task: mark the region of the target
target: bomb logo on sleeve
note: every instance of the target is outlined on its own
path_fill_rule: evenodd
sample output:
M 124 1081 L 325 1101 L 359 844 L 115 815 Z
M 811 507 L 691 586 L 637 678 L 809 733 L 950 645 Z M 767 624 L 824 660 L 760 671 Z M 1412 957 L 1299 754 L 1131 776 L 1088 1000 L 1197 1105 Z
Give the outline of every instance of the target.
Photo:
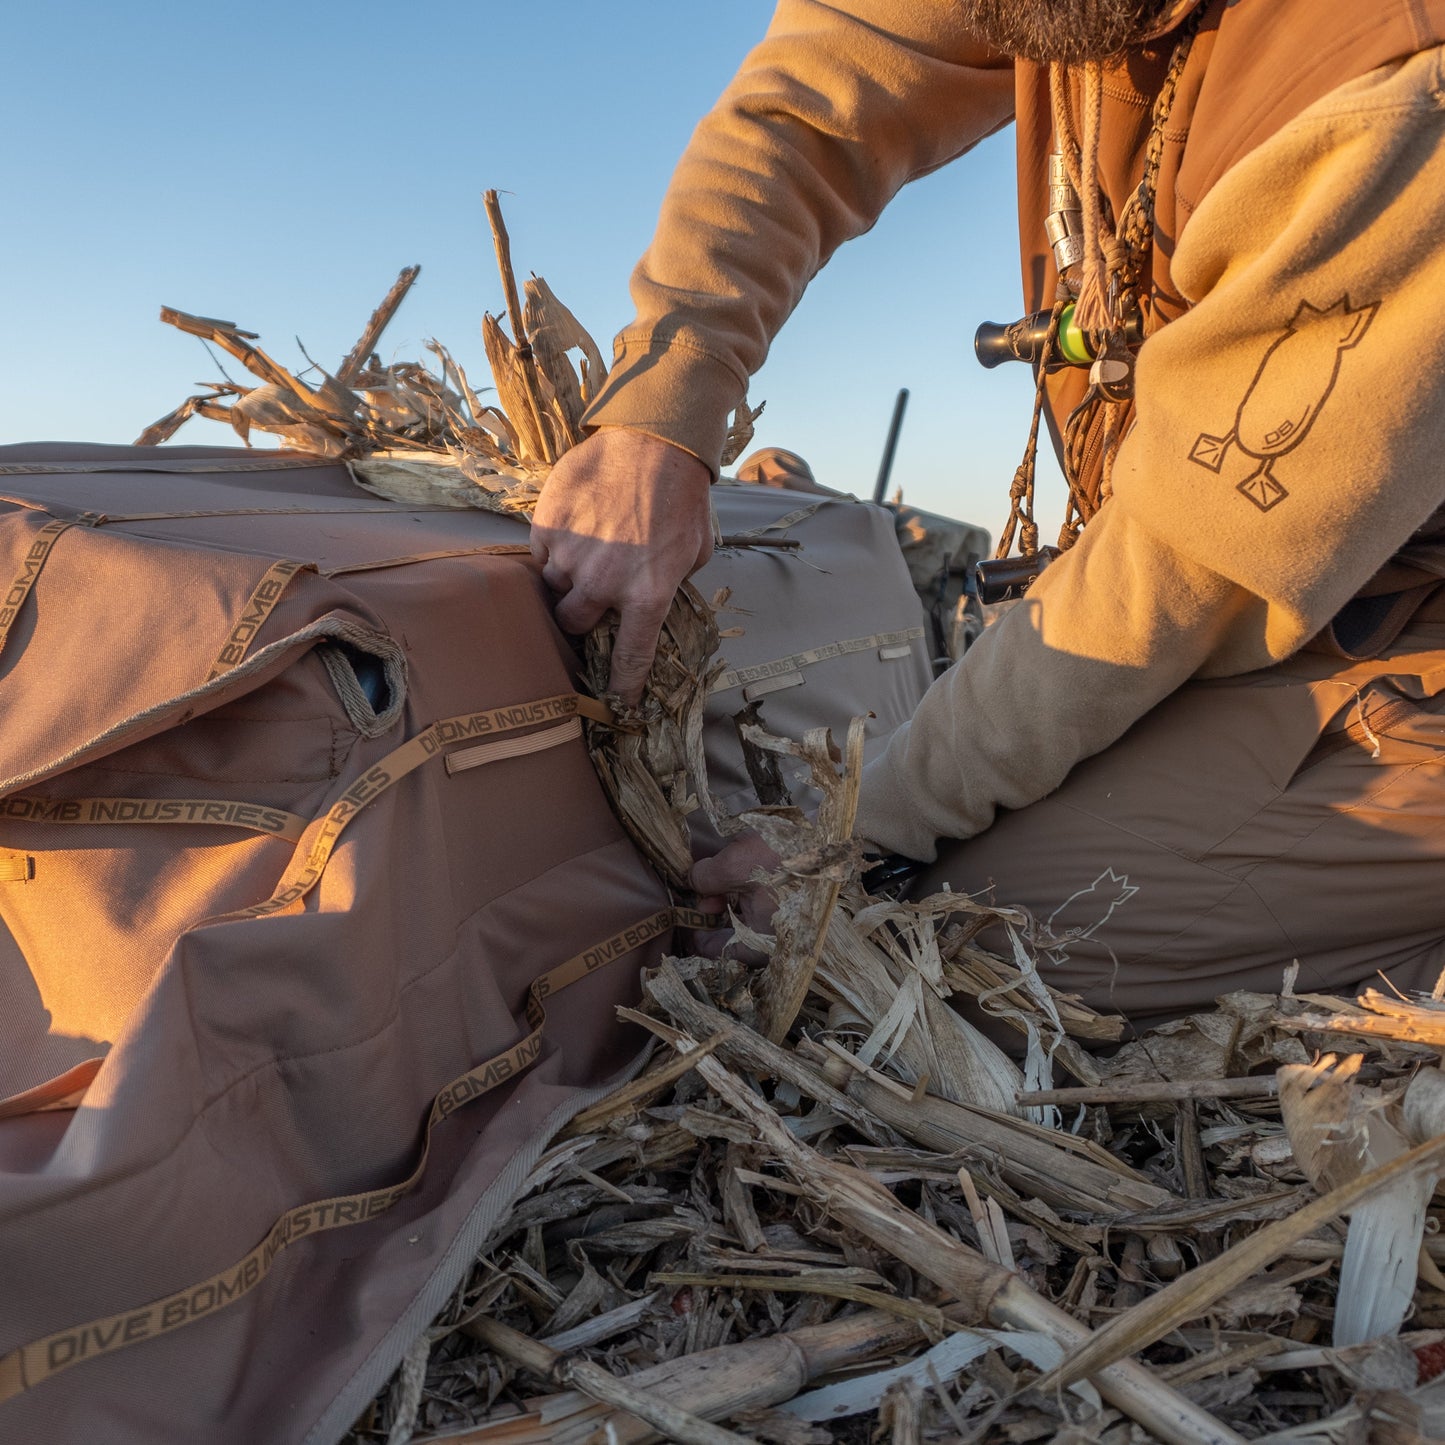
M 1222 470 L 1231 447 L 1255 464 L 1235 488 L 1262 511 L 1269 511 L 1290 494 L 1274 474 L 1275 463 L 1302 443 L 1336 384 L 1344 352 L 1359 344 L 1378 310 L 1378 301 L 1353 308 L 1346 294 L 1322 309 L 1302 301 L 1280 336 L 1270 344 L 1237 410 L 1233 429 L 1223 437 L 1202 432 L 1190 452 L 1190 459 L 1217 474 Z

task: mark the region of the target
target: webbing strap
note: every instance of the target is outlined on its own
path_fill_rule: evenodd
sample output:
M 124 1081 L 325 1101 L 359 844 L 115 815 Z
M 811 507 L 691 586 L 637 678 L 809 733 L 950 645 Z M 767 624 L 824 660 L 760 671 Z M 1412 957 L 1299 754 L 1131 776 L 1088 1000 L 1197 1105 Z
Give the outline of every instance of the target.
M 34 878 L 35 872 L 35 861 L 33 856 L 22 852 L 8 852 L 0 852 L 0 883 L 27 882 Z
M 457 1109 L 525 1071 L 540 1055 L 547 997 L 667 932 L 674 924 L 673 909 L 663 909 L 585 950 L 535 980 L 529 990 L 525 1010 L 529 1031 L 523 1039 L 451 1081 L 435 1095 L 428 1113 L 421 1156 L 411 1174 L 398 1184 L 303 1204 L 282 1214 L 259 1243 L 239 1261 L 202 1281 L 125 1312 L 64 1329 L 18 1348 L 0 1359 L 0 1404 L 72 1366 L 188 1325 L 230 1305 L 264 1281 L 278 1253 L 304 1237 L 375 1219 L 411 1191 L 424 1175 L 435 1127 Z
M 458 750 L 447 755 L 445 764 L 448 774 L 453 774 L 504 759 L 531 754 L 558 746 L 582 735 L 581 719 L 575 718 L 515 739 L 503 739 Z
M 89 525 L 100 526 L 179 520 L 197 520 L 217 518 L 264 516 L 358 516 L 387 517 L 425 513 L 455 512 L 456 508 L 442 505 L 388 506 L 380 498 L 368 505 L 341 507 L 302 506 L 298 507 L 265 507 L 162 511 L 135 513 L 108 512 L 104 513 L 87 512 L 80 515 Z M 15 500 L 1 495 L 0 500 Z M 51 510 L 49 504 L 41 510 Z
M 285 908 L 305 897 L 320 879 L 342 832 L 357 813 L 450 743 L 509 732 L 518 728 L 582 715 L 603 722 L 612 722 L 612 711 L 604 704 L 572 692 L 442 720 L 433 724 L 385 756 L 352 785 L 325 815 L 310 822 L 299 841 L 291 863 L 272 896 L 230 917 L 263 916 Z
M 397 556 L 389 556 L 356 562 L 340 563 L 318 569 L 324 577 L 334 577 L 434 561 L 477 556 L 531 556 L 531 549 L 528 544 L 514 543 L 497 543 L 458 548 L 440 549 Z
M 805 679 L 801 671 L 791 670 L 781 674 L 748 684 L 743 689 L 745 701 L 752 702 L 771 693 L 804 684 Z
M 248 647 L 276 605 L 291 578 L 302 569 L 314 569 L 314 564 L 282 559 L 269 566 L 254 588 L 210 669 L 206 681 L 211 682 L 243 661 Z
M 36 534 L 19 570 L 0 603 L 0 653 L 3 651 L 15 619 L 29 594 L 58 536 L 76 523 L 70 520 L 56 520 L 47 524 Z
M 34 1087 L 12 1095 L 0 1101 L 0 1120 L 36 1113 L 73 1109 L 78 1106 L 104 1061 L 103 1057 L 95 1057 L 78 1064 L 61 1074 Z
M 286 877 L 273 897 L 237 915 L 252 916 L 273 912 L 309 892 L 321 875 L 338 836 L 356 812 L 448 743 L 471 736 L 501 733 L 561 715 L 563 724 L 514 739 L 494 741 L 447 755 L 447 770 L 453 773 L 509 757 L 520 756 L 563 744 L 582 735 L 579 714 L 604 723 L 613 717 L 606 705 L 577 694 L 566 694 L 440 721 L 382 759 L 323 817 L 310 820 L 280 808 L 234 800 L 112 797 L 52 798 L 23 794 L 0 798 L 0 821 L 78 825 L 205 825 L 238 827 L 298 844 L 307 839 L 305 854 L 299 847 Z M 0 851 L 0 883 L 29 881 L 36 874 L 34 857 L 26 853 Z
M 762 536 L 771 531 L 785 531 L 815 514 L 824 504 L 819 502 L 790 512 L 768 523 L 734 534 L 738 538 L 752 538 Z
M 674 905 L 672 912 L 674 925 L 679 928 L 698 930 L 715 930 L 725 926 L 727 920 L 725 915 L 700 911 L 695 909 Z
M 520 1074 L 540 1057 L 547 997 L 658 937 L 675 926 L 704 927 L 717 921 L 695 911 L 668 907 L 603 940 L 532 981 L 524 1010 L 529 1032 L 515 1044 L 457 1077 L 436 1094 L 428 1111 L 420 1160 L 410 1175 L 398 1184 L 300 1205 L 284 1213 L 246 1257 L 205 1280 L 131 1310 L 62 1330 L 19 1347 L 0 1359 L 0 1403 L 81 1362 L 185 1326 L 222 1309 L 261 1284 L 279 1252 L 303 1237 L 375 1219 L 412 1190 L 424 1175 L 434 1128 L 455 1110 Z M 582 715 L 608 723 L 613 716 L 605 704 L 570 693 L 437 721 L 374 765 L 326 814 L 308 824 L 298 841 L 292 864 L 269 900 L 226 916 L 233 919 L 272 913 L 305 896 L 318 881 L 342 831 L 358 812 L 449 743 Z
M 13 795 L 0 800 L 0 820 L 79 825 L 176 825 L 199 824 L 239 827 L 294 842 L 299 841 L 311 820 L 279 808 L 231 800 L 110 797 L 48 798 L 32 795 Z
M 318 456 L 298 457 L 275 453 L 267 453 L 257 457 L 218 459 L 214 461 L 196 458 L 159 459 L 155 458 L 142 460 L 116 458 L 100 460 L 75 459 L 49 462 L 25 461 L 0 463 L 0 475 L 20 476 L 67 475 L 137 472 L 221 473 L 282 470 L 300 468 L 313 469 L 334 466 L 334 462 Z
M 769 662 L 725 671 L 718 676 L 710 690 L 714 692 L 798 671 L 802 668 L 834 657 L 866 651 L 876 648 L 882 651 L 922 638 L 925 630 L 920 626 L 912 628 L 830 643 Z M 911 646 L 906 651 L 892 655 L 904 656 L 911 652 Z
M 35 499 L 17 496 L 4 492 L 0 492 L 0 503 L 22 510 L 46 514 L 54 517 L 57 509 L 53 504 L 39 501 Z

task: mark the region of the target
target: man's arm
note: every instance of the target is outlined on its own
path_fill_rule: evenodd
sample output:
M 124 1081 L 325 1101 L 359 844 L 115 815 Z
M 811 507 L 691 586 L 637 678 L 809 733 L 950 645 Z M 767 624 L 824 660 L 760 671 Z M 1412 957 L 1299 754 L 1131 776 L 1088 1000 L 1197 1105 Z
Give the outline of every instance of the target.
M 782 0 L 767 34 L 694 134 L 665 196 L 654 241 L 632 277 L 637 317 L 618 337 L 612 373 L 584 420 L 598 431 L 557 464 L 535 512 L 533 538 L 550 584 L 567 596 L 557 616 L 565 628 L 583 630 L 610 608 L 623 618 L 613 688 L 629 699 L 639 695 L 663 615 L 677 585 L 711 551 L 706 485 L 716 476 L 729 417 L 808 282 L 842 242 L 867 230 L 903 183 L 946 162 L 1004 124 L 1012 114 L 1012 63 L 991 54 L 962 31 L 949 0 Z
M 999 807 L 1018 809 L 1050 793 L 1079 761 L 1105 748 L 1187 678 L 1241 674 L 1287 658 L 1325 625 L 1445 499 L 1445 330 L 1438 323 L 1445 282 L 1445 70 L 1434 50 L 1341 87 L 1238 163 L 1215 186 L 1183 233 L 1172 274 L 1195 307 L 1148 341 L 1138 357 L 1136 421 L 1115 462 L 1113 498 L 1070 553 L 1046 569 L 1028 595 L 928 692 L 916 715 L 865 774 L 858 829 L 888 849 L 931 860 L 938 836 L 969 837 L 987 828 Z

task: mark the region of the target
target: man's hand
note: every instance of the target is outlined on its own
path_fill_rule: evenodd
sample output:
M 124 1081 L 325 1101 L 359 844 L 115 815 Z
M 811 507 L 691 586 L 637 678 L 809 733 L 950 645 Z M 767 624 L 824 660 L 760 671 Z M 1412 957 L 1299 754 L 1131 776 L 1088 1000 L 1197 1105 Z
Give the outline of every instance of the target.
M 604 428 L 561 457 L 544 486 L 533 517 L 530 548 L 543 565 L 543 579 L 559 597 L 556 621 L 567 633 L 586 634 L 611 609 L 620 619 L 612 656 L 610 689 L 628 703 L 638 702 L 656 651 L 661 625 L 679 584 L 710 558 L 712 547 L 708 468 L 688 452 L 649 435 L 622 428 Z
M 698 907 L 705 912 L 722 912 L 729 902 L 742 923 L 755 932 L 770 934 L 777 900 L 769 888 L 754 881 L 754 874 L 760 870 L 768 874 L 777 869 L 779 857 L 756 833 L 748 832 L 740 835 L 713 857 L 698 860 L 692 869 L 690 883 L 699 896 Z M 698 935 L 694 943 L 699 953 L 716 958 L 732 936 L 731 929 Z M 746 952 L 741 955 L 750 961 L 762 961 L 755 955 Z

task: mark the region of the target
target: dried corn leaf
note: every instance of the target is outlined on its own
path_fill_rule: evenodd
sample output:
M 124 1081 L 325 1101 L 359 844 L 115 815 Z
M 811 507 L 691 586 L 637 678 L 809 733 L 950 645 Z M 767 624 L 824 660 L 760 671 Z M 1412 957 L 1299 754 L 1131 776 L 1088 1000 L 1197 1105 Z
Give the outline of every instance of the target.
M 1345 1185 L 1368 1171 L 1399 1157 L 1408 1147 L 1401 1107 L 1393 1097 L 1356 1083 L 1362 1055 L 1339 1060 L 1329 1054 L 1315 1064 L 1280 1069 L 1280 1105 L 1296 1159 L 1313 1185 L 1323 1192 Z M 1332 1334 L 1336 1347 L 1352 1346 L 1400 1330 L 1414 1298 L 1427 1206 L 1438 1176 L 1426 1170 L 1404 1180 L 1392 1190 L 1365 1199 L 1351 1212 Z
M 440 506 L 484 509 L 507 515 L 528 515 L 534 506 L 540 491 L 532 481 L 493 471 L 480 471 L 465 457 L 424 456 L 413 452 L 379 453 L 348 463 L 348 470 L 359 486 L 374 494 L 406 506 Z
M 1280 1106 L 1295 1160 L 1316 1189 L 1325 1193 L 1354 1179 L 1371 1166 L 1386 1161 L 1371 1151 L 1371 1133 L 1383 1146 L 1388 1125 L 1379 1112 L 1384 1102 L 1374 1091 L 1363 1090 L 1355 1083 L 1363 1056 L 1358 1054 L 1340 1060 L 1330 1054 L 1311 1064 L 1283 1066 L 1278 1072 Z M 1387 1157 L 1397 1157 L 1404 1149 L 1396 1146 Z M 1401 1143 L 1396 1132 L 1394 1144 Z
M 925 1081 L 934 1092 L 954 1102 L 977 1104 L 1000 1113 L 1015 1113 L 1023 1076 L 1011 1059 L 937 995 L 913 967 L 911 959 L 882 948 L 870 931 L 861 934 L 850 919 L 850 905 L 857 906 L 859 895 L 850 895 L 827 922 L 818 982 L 823 995 L 845 1003 L 864 1019 L 882 1021 L 901 1004 L 912 1008 L 887 1054 L 891 1066 L 910 1083 Z M 906 986 L 911 978 L 918 981 L 910 991 Z
M 326 457 L 340 457 L 349 450 L 346 436 L 314 411 L 299 401 L 291 389 L 269 382 L 238 396 L 228 409 L 227 418 L 239 437 L 248 444 L 252 427 L 280 437 L 295 449 Z
M 721 465 L 727 467 L 743 455 L 752 442 L 756 421 L 765 408 L 766 403 L 760 403 L 757 408 L 750 408 L 745 398 L 735 410 L 727 432 L 721 456 Z
M 859 872 L 862 848 L 852 837 L 862 766 L 864 719 L 856 718 L 850 723 L 841 775 L 837 769 L 831 735 L 827 729 L 810 730 L 801 743 L 779 738 L 755 725 L 745 725 L 740 732 L 748 742 L 764 751 L 796 758 L 807 765 L 813 787 L 822 795 L 813 823 L 794 809 L 762 810 L 741 815 L 783 859 L 774 885 L 779 900 L 772 924 L 776 941 L 772 956 L 753 989 L 762 1033 L 774 1043 L 786 1035 L 803 1003 L 822 952 L 825 931 L 843 881 Z
M 517 462 L 520 467 L 541 470 L 547 469 L 550 440 L 544 441 L 542 432 L 543 418 L 533 412 L 529 391 L 527 373 L 530 363 L 522 357 L 512 339 L 507 336 L 496 317 L 489 313 L 483 316 L 482 333 L 484 346 L 501 406 L 511 425 L 517 440 Z
M 551 385 L 557 420 L 570 446 L 582 439 L 581 417 L 590 395 L 584 395 L 582 383 L 573 368 L 567 353 L 574 349 L 581 351 L 584 358 L 583 375 L 594 389 L 606 375 L 606 367 L 596 343 L 567 308 L 557 298 L 545 281 L 534 275 L 524 283 L 525 304 L 524 313 L 526 330 L 539 366 Z
M 690 773 L 689 737 L 700 734 L 707 689 L 720 664 L 712 661 L 718 643 L 712 608 L 690 584 L 683 583 L 667 615 L 647 684 L 647 701 L 634 730 L 589 729 L 589 745 L 594 763 L 629 833 L 673 888 L 685 892 L 693 857 L 686 818 L 698 805 L 698 784 Z M 585 664 L 586 680 L 598 695 L 604 695 L 610 674 L 615 625 L 604 624 L 588 636 Z M 700 786 L 705 797 L 705 776 Z
M 1335 1000 L 1329 1012 L 1305 1013 L 1282 1020 L 1283 1025 L 1300 1030 L 1344 1033 L 1364 1037 L 1402 1041 L 1445 1047 L 1445 999 L 1406 1000 L 1386 995 L 1374 989 L 1366 989 L 1352 1006 Z M 1317 1005 L 1326 1001 L 1310 999 Z
M 811 1421 L 837 1420 L 878 1408 L 886 1391 L 902 1380 L 913 1380 L 922 1385 L 936 1387 L 954 1379 L 963 1369 L 992 1349 L 1007 1348 L 1022 1354 L 1033 1364 L 1045 1370 L 1059 1364 L 1063 1350 L 1054 1340 L 1036 1332 L 981 1330 L 962 1330 L 943 1340 L 909 1362 L 806 1393 L 779 1407 L 786 1413 Z M 1093 1387 L 1083 1383 L 1076 1387 L 1095 1409 L 1102 1405 Z
M 1349 1211 L 1376 1192 L 1396 1188 L 1421 1175 L 1437 1173 L 1445 1162 L 1445 1137 L 1420 1146 L 1305 1205 L 1289 1217 L 1269 1224 L 1205 1266 L 1191 1271 L 1109 1323 L 1054 1375 L 1061 1385 L 1086 1376 L 1108 1362 L 1140 1351 L 1179 1324 L 1204 1314 L 1213 1303 L 1285 1253 L 1292 1244 Z

